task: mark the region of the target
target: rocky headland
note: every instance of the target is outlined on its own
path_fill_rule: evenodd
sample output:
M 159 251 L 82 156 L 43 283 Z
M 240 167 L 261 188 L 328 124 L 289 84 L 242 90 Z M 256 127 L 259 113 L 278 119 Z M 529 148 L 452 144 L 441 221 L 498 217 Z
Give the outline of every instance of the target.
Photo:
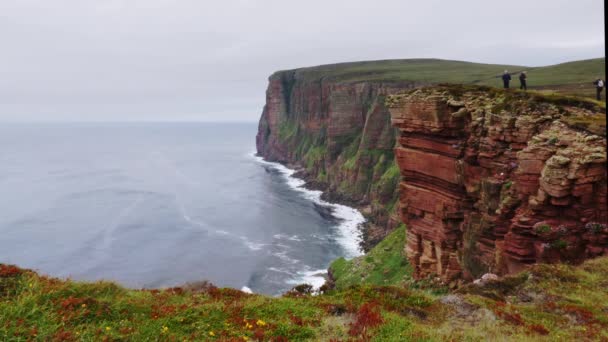
M 202 281 L 166 289 L 127 289 L 110 282 L 84 283 L 53 278 L 11 265 L 0 264 L 0 340 L 15 341 L 361 341 L 608 341 L 608 245 L 606 189 L 606 120 L 604 103 L 554 94 L 526 93 L 479 86 L 437 85 L 437 80 L 471 83 L 490 78 L 501 66 L 437 60 L 405 60 L 354 63 L 278 72 L 271 76 L 256 143 L 260 156 L 298 168 L 310 186 L 324 190 L 327 199 L 351 204 L 361 209 L 371 222 L 365 233 L 367 255 L 349 260 L 338 258 L 330 267 L 334 282 L 313 295 L 311 285 L 300 285 L 278 298 L 223 288 Z M 537 75 L 546 74 L 545 85 L 570 83 L 560 89 L 577 88 L 571 81 L 583 82 L 589 75 L 580 75 L 581 65 L 592 71 L 603 59 L 536 69 Z
M 394 126 L 399 129 L 396 157 L 401 173 L 400 191 L 401 217 L 407 228 L 406 254 L 418 278 L 436 275 L 446 282 L 478 278 L 485 273 L 507 274 L 517 272 L 534 263 L 577 262 L 608 253 L 606 158 L 605 120 L 604 109 L 591 102 L 561 97 L 548 97 L 481 87 L 436 86 L 387 97 L 387 102 Z
M 542 262 L 578 262 L 608 253 L 606 170 L 605 106 L 596 102 L 568 96 L 506 91 L 484 86 L 435 85 L 421 80 L 334 77 L 312 67 L 274 73 L 270 78 L 256 141 L 258 153 L 267 160 L 280 162 L 300 170 L 299 176 L 306 179 L 310 187 L 323 190 L 326 199 L 358 207 L 370 222 L 364 230 L 364 247 L 368 251 L 403 222 L 408 228 L 404 250 L 417 279 L 433 277 L 453 286 L 478 278 L 486 273 L 506 274 L 520 271 L 531 264 Z
M 269 161 L 280 162 L 299 170 L 298 176 L 308 181 L 309 187 L 324 190 L 325 199 L 355 206 L 360 209 L 370 223 L 366 231 L 366 247 L 372 247 L 401 222 L 396 212 L 399 172 L 394 160 L 394 151 L 396 131 L 391 125 L 390 114 L 385 104 L 385 96 L 422 85 L 418 82 L 342 82 L 338 80 L 328 80 L 321 77 L 312 77 L 304 69 L 274 73 L 270 78 L 263 111 L 256 140 L 258 154 Z

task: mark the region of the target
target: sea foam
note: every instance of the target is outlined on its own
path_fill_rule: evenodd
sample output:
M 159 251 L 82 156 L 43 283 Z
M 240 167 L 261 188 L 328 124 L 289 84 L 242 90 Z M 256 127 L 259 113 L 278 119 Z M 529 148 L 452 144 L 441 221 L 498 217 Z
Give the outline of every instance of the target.
M 260 163 L 269 166 L 278 171 L 285 179 L 287 184 L 293 189 L 299 192 L 307 199 L 319 205 L 332 208 L 332 216 L 339 219 L 336 239 L 343 249 L 345 258 L 350 259 L 359 256 L 363 254 L 360 247 L 361 238 L 359 228 L 365 221 L 363 215 L 356 209 L 344 205 L 328 202 L 321 199 L 322 191 L 308 189 L 304 188 L 305 181 L 294 176 L 296 170 L 291 169 L 279 163 L 269 162 L 258 156 L 254 153 L 250 154 Z M 304 270 L 298 271 L 296 276 L 286 283 L 295 285 L 304 283 L 312 285 L 316 291 L 326 282 L 327 269 L 311 270 L 307 265 Z M 288 237 L 288 236 L 279 235 L 274 238 L 285 238 L 297 241 L 297 236 Z
M 340 220 L 337 229 L 338 234 L 336 239 L 343 248 L 345 253 L 344 257 L 348 259 L 356 257 L 363 254 L 360 247 L 361 238 L 359 230 L 360 225 L 364 223 L 365 219 L 361 213 L 356 209 L 344 205 L 328 202 L 321 199 L 322 191 L 316 190 L 304 189 L 305 181 L 293 176 L 297 170 L 290 169 L 279 163 L 269 162 L 258 156 L 253 153 L 252 155 L 258 162 L 272 167 L 281 173 L 286 180 L 286 183 L 293 189 L 299 192 L 306 198 L 319 205 L 332 208 L 332 215 Z

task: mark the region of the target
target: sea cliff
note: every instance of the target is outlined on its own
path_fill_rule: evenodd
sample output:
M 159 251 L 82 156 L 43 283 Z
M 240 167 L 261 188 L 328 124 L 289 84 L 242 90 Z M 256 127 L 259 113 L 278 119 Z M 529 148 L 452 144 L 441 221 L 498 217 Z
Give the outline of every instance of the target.
M 407 227 L 406 253 L 417 278 L 437 275 L 445 282 L 478 278 L 488 272 L 500 274 L 515 273 L 534 263 L 577 262 L 608 253 L 605 111 L 598 103 L 566 97 L 546 96 L 481 87 L 438 86 L 426 88 L 388 97 L 387 102 L 394 126 L 399 129 L 398 146 L 395 151 L 402 178 L 400 184 L 400 214 Z
M 569 96 L 501 90 L 484 86 L 460 86 L 436 85 L 443 75 L 439 72 L 424 79 L 412 71 L 410 82 L 403 74 L 351 71 L 348 65 L 307 68 L 277 72 L 270 77 L 256 141 L 258 153 L 267 160 L 281 162 L 299 170 L 299 175 L 308 181 L 308 186 L 325 191 L 324 198 L 356 206 L 368 218 L 369 224 L 364 230 L 365 249 L 369 250 L 403 222 L 407 227 L 407 241 L 404 249 L 416 278 L 436 277 L 455 286 L 465 280 L 472 280 L 488 272 L 503 274 L 518 272 L 530 264 L 541 262 L 579 262 L 608 252 L 606 201 L 606 150 L 604 104 Z
M 268 160 L 287 164 L 299 170 L 299 176 L 307 180 L 310 187 L 324 190 L 326 199 L 352 205 L 360 209 L 370 223 L 365 231 L 366 248 L 378 242 L 400 223 L 396 212 L 399 172 L 394 160 L 396 130 L 391 125 L 390 114 L 385 104 L 386 95 L 413 88 L 422 84 L 418 82 L 374 82 L 361 81 L 346 82 L 313 75 L 305 69 L 274 73 L 270 78 L 263 111 L 256 140 L 258 154 Z

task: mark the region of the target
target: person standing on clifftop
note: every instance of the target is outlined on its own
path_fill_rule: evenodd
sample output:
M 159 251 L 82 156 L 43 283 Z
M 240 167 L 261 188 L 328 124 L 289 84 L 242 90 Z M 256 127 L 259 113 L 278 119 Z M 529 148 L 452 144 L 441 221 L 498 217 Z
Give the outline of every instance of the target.
M 605 85 L 605 81 L 599 77 L 594 81 L 594 85 L 596 86 L 596 98 L 598 101 L 601 100 L 601 93 Z
M 509 83 L 511 79 L 511 75 L 508 72 L 508 70 L 505 70 L 502 76 L 503 83 L 504 89 L 508 89 L 509 87 Z
M 522 89 L 525 91 L 527 91 L 527 85 L 526 80 L 527 78 L 526 71 L 522 71 L 519 76 L 520 86 L 520 90 Z

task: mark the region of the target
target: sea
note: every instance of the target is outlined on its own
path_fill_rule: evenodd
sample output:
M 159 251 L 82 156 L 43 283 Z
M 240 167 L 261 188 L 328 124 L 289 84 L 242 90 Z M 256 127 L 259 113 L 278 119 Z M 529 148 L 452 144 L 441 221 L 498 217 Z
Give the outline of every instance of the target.
M 113 281 L 130 288 L 166 288 L 205 280 L 221 287 L 229 287 L 270 295 L 279 295 L 299 284 L 306 283 L 319 287 L 324 281 L 329 263 L 339 257 L 352 258 L 361 254 L 359 229 L 365 218 L 356 209 L 320 200 L 321 192 L 304 189 L 304 181 L 293 177 L 294 171 L 280 164 L 265 161 L 255 154 L 256 123 L 149 122 L 145 123 L 117 123 L 0 123 L 0 262 L 32 269 L 49 276 L 84 281 Z

